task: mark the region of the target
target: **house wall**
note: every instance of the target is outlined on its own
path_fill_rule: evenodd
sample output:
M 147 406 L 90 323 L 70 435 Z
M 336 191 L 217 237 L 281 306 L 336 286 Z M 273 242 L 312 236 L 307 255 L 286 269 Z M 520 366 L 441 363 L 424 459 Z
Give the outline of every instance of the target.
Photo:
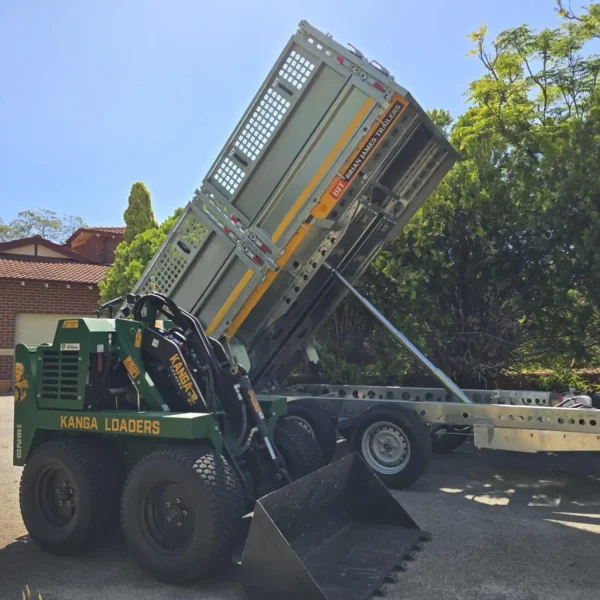
M 104 264 L 112 264 L 114 260 L 114 253 L 117 246 L 122 240 L 122 236 L 105 236 L 96 234 L 91 236 L 83 243 L 76 245 L 71 245 L 72 249 L 92 260 Z
M 4 280 L 0 279 L 0 393 L 9 391 L 12 385 L 12 376 L 14 360 L 15 326 L 17 313 L 92 315 L 98 306 L 99 292 L 96 285 L 82 284 L 71 284 L 69 289 L 64 282 L 50 282 L 26 281 L 24 286 L 20 281 Z

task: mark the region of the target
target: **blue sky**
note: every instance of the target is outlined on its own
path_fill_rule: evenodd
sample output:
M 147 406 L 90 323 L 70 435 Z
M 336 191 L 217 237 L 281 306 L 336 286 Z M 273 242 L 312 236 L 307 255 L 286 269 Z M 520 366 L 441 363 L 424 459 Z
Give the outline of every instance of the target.
M 378 0 L 369 5 L 355 0 L 336 2 L 324 0 L 281 1 L 119 0 L 66 0 L 15 2 L 0 0 L 0 218 L 9 221 L 21 209 L 48 208 L 62 214 L 80 215 L 89 225 L 121 225 L 130 187 L 137 180 L 145 182 L 151 192 L 155 214 L 160 222 L 189 200 L 300 20 L 305 19 L 342 43 L 354 43 L 368 58 L 380 61 L 425 109 L 446 108 L 456 115 L 463 111 L 467 84 L 482 73 L 476 59 L 465 56 L 472 46 L 465 36 L 482 24 L 488 24 L 491 36 L 506 28 L 526 23 L 537 28 L 557 25 L 553 0 Z

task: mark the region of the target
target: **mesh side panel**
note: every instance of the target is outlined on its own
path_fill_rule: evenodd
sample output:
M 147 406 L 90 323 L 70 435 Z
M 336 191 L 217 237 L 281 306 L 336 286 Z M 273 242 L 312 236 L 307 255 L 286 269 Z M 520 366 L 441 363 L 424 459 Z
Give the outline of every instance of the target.
M 262 98 L 259 104 L 244 127 L 234 145 L 249 158 L 254 162 L 290 106 L 290 102 L 280 94 L 272 89 L 268 89 Z M 218 180 L 219 169 L 215 178 Z M 225 162 L 230 159 L 225 159 Z
M 179 231 L 179 235 L 192 249 L 197 250 L 199 249 L 202 242 L 204 240 L 208 233 L 207 229 L 202 224 L 191 211 L 182 224 Z
M 283 79 L 290 83 L 299 90 L 303 87 L 312 71 L 314 70 L 315 65 L 306 58 L 294 51 L 287 58 L 279 74 Z
M 144 283 L 141 287 L 139 293 L 147 293 L 153 291 L 166 294 L 170 294 L 176 283 L 187 267 L 188 261 L 192 259 L 195 253 L 199 248 L 209 232 L 190 210 L 181 224 L 176 234 L 165 247 L 154 264 Z M 184 241 L 188 251 L 187 253 L 176 244 L 178 239 Z
M 52 350 L 47 350 L 43 352 L 41 387 L 41 394 L 43 398 L 53 400 L 77 400 L 78 396 L 79 353 L 75 351 L 65 351 L 61 352 Z
M 215 174 L 215 180 L 232 195 L 238 187 L 245 175 L 242 169 L 238 166 L 228 157 L 226 157 L 221 164 Z
M 233 144 L 233 150 L 243 155 L 253 162 L 256 161 L 290 108 L 292 99 L 286 97 L 286 92 L 292 97 L 306 85 L 307 81 L 315 69 L 316 64 L 293 49 L 282 63 L 275 80 L 262 96 L 243 125 Z M 230 195 L 233 196 L 245 177 L 247 170 L 234 161 L 230 151 L 229 156 L 225 156 L 220 162 L 212 178 Z M 284 92 L 278 89 L 278 85 L 285 88 Z M 245 162 L 240 158 L 240 164 Z

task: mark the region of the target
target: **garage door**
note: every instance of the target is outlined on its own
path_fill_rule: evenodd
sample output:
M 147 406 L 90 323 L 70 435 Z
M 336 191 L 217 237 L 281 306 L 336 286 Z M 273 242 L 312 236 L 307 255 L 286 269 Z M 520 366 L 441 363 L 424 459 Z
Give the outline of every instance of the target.
M 81 318 L 76 315 L 60 315 L 18 313 L 16 319 L 15 342 L 24 344 L 28 346 L 32 347 L 45 343 L 52 343 L 55 335 L 57 324 L 60 319 L 75 318 Z

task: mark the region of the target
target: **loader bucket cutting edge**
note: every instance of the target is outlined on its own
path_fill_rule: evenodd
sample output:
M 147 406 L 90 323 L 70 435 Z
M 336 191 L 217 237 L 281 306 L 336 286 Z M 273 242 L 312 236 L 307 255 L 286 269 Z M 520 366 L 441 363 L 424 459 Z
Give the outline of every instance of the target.
M 403 563 L 420 542 L 428 540 L 430 535 L 422 531 L 358 454 L 351 454 L 257 500 L 241 562 L 241 575 L 244 588 L 252 600 L 298 599 L 307 600 L 363 600 L 380 591 L 395 571 L 403 570 Z

